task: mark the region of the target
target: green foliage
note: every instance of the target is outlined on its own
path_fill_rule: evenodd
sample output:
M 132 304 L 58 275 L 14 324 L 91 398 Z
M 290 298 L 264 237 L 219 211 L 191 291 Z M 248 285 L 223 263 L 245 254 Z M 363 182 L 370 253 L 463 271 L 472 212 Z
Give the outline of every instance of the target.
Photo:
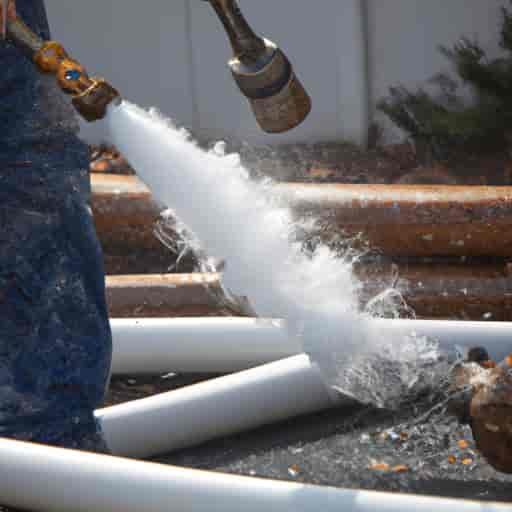
M 439 92 L 434 96 L 422 89 L 412 92 L 404 87 L 391 87 L 389 96 L 379 102 L 378 108 L 418 143 L 428 147 L 428 155 L 439 161 L 449 159 L 452 154 L 462 150 L 473 153 L 504 150 L 511 141 L 507 138 L 512 131 L 512 14 L 507 8 L 503 8 L 503 21 L 500 37 L 500 44 L 506 56 L 489 61 L 484 51 L 475 41 L 463 38 L 452 48 L 440 47 L 440 51 L 451 61 L 462 83 L 469 86 L 473 92 L 473 99 L 469 102 L 458 95 L 460 84 L 445 74 L 436 75 L 431 81 Z

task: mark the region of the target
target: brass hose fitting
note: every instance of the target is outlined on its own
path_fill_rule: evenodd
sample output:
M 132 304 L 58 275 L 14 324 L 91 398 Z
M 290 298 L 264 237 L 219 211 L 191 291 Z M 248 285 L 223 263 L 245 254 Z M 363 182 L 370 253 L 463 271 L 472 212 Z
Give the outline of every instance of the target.
M 227 33 L 235 56 L 228 63 L 233 76 L 242 93 L 247 97 L 257 120 L 262 129 L 269 133 L 279 133 L 287 131 L 299 125 L 307 116 L 311 109 L 311 99 L 296 76 L 289 61 L 283 52 L 273 43 L 256 35 L 242 14 L 236 0 L 209 0 L 223 25 Z
M 117 90 L 104 80 L 99 78 L 89 77 L 84 67 L 78 62 L 70 58 L 61 44 L 55 41 L 44 41 L 35 34 L 21 19 L 9 20 L 7 24 L 7 37 L 30 58 L 41 72 L 55 75 L 57 82 L 62 90 L 72 96 L 72 103 L 83 118 L 90 122 L 102 119 L 106 114 L 107 108 L 110 103 L 118 103 L 122 100 Z

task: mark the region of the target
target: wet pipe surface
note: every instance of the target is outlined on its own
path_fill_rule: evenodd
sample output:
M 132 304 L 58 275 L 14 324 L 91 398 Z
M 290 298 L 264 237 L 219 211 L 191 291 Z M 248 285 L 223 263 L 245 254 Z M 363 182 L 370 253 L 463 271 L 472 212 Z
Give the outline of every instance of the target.
M 298 216 L 314 216 L 326 221 L 348 237 L 361 237 L 365 246 L 383 255 L 418 257 L 445 256 L 512 257 L 512 187 L 371 185 L 306 184 L 288 183 L 277 185 L 275 190 L 287 201 Z M 107 175 L 93 173 L 91 177 L 93 193 L 92 203 L 98 235 L 112 244 L 132 244 L 140 248 L 153 249 L 158 246 L 153 235 L 153 225 L 162 207 L 154 202 L 148 189 L 136 177 Z

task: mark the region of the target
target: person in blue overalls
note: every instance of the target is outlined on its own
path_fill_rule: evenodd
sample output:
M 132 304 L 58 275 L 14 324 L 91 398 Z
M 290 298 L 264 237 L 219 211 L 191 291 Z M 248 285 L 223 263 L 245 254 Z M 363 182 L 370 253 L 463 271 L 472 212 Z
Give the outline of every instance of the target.
M 0 265 L 0 437 L 97 452 L 107 451 L 93 413 L 103 400 L 109 377 L 111 358 L 111 335 L 105 296 L 103 260 L 89 208 L 90 186 L 88 174 L 89 155 L 87 146 L 78 139 L 75 115 L 50 77 L 41 76 L 27 59 L 4 39 L 6 16 L 18 14 L 41 38 L 50 39 L 44 0 L 9 0 L 6 14 L 6 2 L 0 0 L 2 15 L 0 41 Z

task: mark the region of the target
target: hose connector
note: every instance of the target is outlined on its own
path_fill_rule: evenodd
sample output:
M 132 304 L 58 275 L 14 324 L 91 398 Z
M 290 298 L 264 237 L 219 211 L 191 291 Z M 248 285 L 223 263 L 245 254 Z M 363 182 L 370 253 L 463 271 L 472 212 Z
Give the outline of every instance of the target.
M 41 72 L 51 74 L 55 76 L 60 87 L 64 92 L 72 96 L 72 102 L 75 108 L 84 119 L 91 122 L 104 118 L 107 111 L 108 105 L 118 103 L 122 100 L 118 91 L 103 79 L 90 77 L 83 66 L 78 62 L 69 57 L 66 51 L 61 44 L 55 41 L 45 41 L 40 38 L 18 18 L 14 20 L 9 20 L 7 26 L 7 37 L 30 58 Z
M 248 99 L 257 121 L 262 129 L 268 133 L 280 133 L 290 130 L 300 124 L 307 116 L 311 109 L 311 99 L 295 74 L 288 58 L 274 43 L 256 35 L 242 14 L 236 0 L 209 0 L 222 23 L 229 38 L 234 54 L 233 58 L 229 61 L 229 66 L 235 81 L 244 95 Z

